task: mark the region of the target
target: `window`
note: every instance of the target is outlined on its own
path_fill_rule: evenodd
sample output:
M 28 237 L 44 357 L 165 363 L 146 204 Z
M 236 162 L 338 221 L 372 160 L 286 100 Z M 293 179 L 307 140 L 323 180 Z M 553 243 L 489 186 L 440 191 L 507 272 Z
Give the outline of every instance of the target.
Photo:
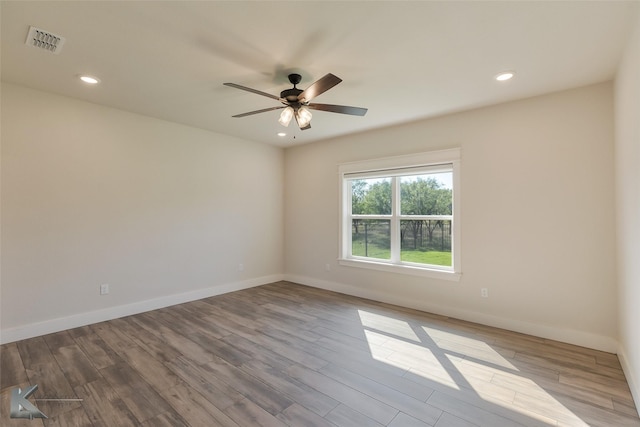
M 412 155 L 343 164 L 339 167 L 341 186 L 340 263 L 344 265 L 456 280 L 460 278 L 459 221 L 459 148 Z

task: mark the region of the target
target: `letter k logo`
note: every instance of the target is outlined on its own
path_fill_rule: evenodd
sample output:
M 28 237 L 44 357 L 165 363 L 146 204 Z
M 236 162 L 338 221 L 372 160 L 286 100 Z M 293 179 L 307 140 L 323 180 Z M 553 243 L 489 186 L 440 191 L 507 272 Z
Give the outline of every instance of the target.
M 12 391 L 10 405 L 10 418 L 24 418 L 26 419 L 43 418 L 47 419 L 48 417 L 29 401 L 26 399 L 37 390 L 38 384 L 28 387 L 23 391 L 19 388 L 13 389 Z

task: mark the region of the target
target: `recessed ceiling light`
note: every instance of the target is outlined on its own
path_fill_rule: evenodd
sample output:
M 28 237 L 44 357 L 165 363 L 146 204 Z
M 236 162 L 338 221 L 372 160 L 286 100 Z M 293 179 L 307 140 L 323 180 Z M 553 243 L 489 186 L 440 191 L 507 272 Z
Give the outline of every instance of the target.
M 95 77 L 90 76 L 86 75 L 81 75 L 79 78 L 84 82 L 88 84 L 96 84 L 100 82 L 100 80 Z
M 279 132 L 277 135 L 281 137 L 287 136 L 286 135 L 286 133 L 282 132 Z
M 514 72 L 508 71 L 507 72 L 503 72 L 496 75 L 495 78 L 498 81 L 506 81 L 511 79 L 515 76 Z

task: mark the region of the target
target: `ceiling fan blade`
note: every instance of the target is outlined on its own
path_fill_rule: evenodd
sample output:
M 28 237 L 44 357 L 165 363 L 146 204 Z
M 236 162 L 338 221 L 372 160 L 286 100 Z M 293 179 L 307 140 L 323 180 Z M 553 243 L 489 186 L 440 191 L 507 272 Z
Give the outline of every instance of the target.
M 308 102 L 314 98 L 330 89 L 340 83 L 342 79 L 330 73 L 315 82 L 301 93 L 298 96 L 299 102 L 303 103 Z
M 279 106 L 262 109 L 244 113 L 232 116 L 232 117 L 237 118 L 243 117 L 247 116 L 261 113 L 275 110 L 280 109 L 286 108 L 286 106 L 282 105 L 283 106 Z
M 350 115 L 363 116 L 367 113 L 368 109 L 366 108 L 347 106 L 339 105 L 323 104 L 311 103 L 307 105 L 308 108 L 317 110 L 337 113 L 346 114 Z
M 235 88 L 243 90 L 274 99 L 280 101 L 282 101 L 280 97 L 264 92 L 244 86 L 233 83 L 223 83 L 224 85 Z

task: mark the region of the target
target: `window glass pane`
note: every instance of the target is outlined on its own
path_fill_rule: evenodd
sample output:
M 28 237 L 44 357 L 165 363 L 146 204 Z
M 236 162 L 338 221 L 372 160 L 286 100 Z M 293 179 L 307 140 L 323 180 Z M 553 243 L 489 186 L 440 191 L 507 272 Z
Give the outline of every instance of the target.
M 370 179 L 362 179 L 350 180 L 351 184 L 352 208 L 352 214 L 391 215 L 391 178 L 372 178 Z
M 352 219 L 352 255 L 357 256 L 381 259 L 390 259 L 390 220 L 374 220 Z
M 452 215 L 452 172 L 437 173 L 406 176 L 400 177 L 401 195 L 401 215 Z
M 451 220 L 401 220 L 401 261 L 450 267 L 452 266 L 451 247 Z

